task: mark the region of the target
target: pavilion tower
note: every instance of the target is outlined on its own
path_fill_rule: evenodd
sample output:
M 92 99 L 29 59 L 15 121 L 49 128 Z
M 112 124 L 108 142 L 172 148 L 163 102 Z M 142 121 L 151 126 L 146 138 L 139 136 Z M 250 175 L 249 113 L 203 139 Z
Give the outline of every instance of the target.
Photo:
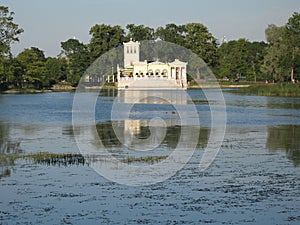
M 123 43 L 124 47 L 124 68 L 128 68 L 133 66 L 133 62 L 139 62 L 140 58 L 140 42 L 136 41 L 132 41 L 132 39 L 130 39 L 130 41 L 125 43 L 125 42 Z

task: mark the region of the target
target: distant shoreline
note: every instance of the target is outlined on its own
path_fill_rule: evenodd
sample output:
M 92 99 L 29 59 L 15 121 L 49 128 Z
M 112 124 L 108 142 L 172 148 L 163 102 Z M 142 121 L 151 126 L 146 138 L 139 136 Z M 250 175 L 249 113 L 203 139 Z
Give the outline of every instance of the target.
M 293 97 L 300 97 L 300 84 L 285 83 L 271 84 L 268 85 L 260 83 L 258 84 L 211 84 L 205 83 L 207 84 L 193 85 L 189 86 L 187 90 L 206 89 L 213 89 L 217 88 L 226 89 L 235 89 L 231 91 L 235 93 L 250 95 L 267 96 Z M 66 85 L 64 86 L 55 86 L 49 89 L 43 89 L 39 90 L 35 89 L 10 89 L 0 92 L 0 94 L 36 94 L 40 93 L 63 92 L 76 92 L 76 87 Z M 112 90 L 118 90 L 115 86 L 104 85 L 102 86 L 95 86 L 85 88 L 90 91 L 103 89 L 107 90 L 111 89 Z

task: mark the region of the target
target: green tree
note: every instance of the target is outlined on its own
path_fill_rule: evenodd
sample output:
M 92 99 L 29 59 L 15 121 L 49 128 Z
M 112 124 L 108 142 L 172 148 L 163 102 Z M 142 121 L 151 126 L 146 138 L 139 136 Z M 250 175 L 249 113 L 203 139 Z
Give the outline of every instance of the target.
M 262 66 L 262 71 L 266 74 L 266 78 L 268 79 L 272 79 L 284 81 L 287 73 L 287 66 L 285 63 L 288 57 L 287 56 L 288 43 L 286 42 L 285 35 L 285 28 L 283 27 L 276 27 L 278 26 L 271 24 L 273 25 L 269 25 L 265 32 L 266 34 L 266 38 L 269 45 L 266 55 L 264 59 L 264 63 Z
M 7 59 L 8 63 L 6 64 L 8 64 L 7 73 L 6 71 L 7 80 L 8 84 L 9 84 L 16 88 L 23 88 L 24 82 L 23 76 L 24 72 L 24 69 L 22 65 L 18 59 L 14 58 Z
M 13 42 L 15 42 L 19 41 L 18 36 L 19 35 L 23 32 L 23 29 L 20 29 L 18 25 L 13 22 L 13 20 L 14 12 L 10 12 L 8 8 L 4 6 L 0 6 L 0 53 L 1 55 L 10 53 L 10 47 Z
M 300 65 L 299 60 L 300 40 L 300 14 L 295 12 L 289 19 L 286 26 L 286 36 L 289 41 L 290 64 L 291 76 L 291 81 L 294 81 L 295 76 L 294 75 L 296 68 L 299 68 Z
M 45 66 L 47 79 L 48 79 L 48 85 L 50 86 L 59 82 L 59 81 L 66 80 L 67 78 L 67 64 L 65 60 L 63 60 L 55 58 L 48 57 L 46 60 Z
M 239 77 L 240 76 L 245 76 L 248 72 L 249 68 L 248 67 L 248 59 L 247 49 L 248 41 L 245 39 L 239 39 L 238 41 L 234 40 L 227 43 L 223 43 L 219 48 L 218 50 L 219 58 L 219 71 L 218 76 L 221 77 L 226 77 L 233 80 Z
M 192 51 L 205 61 L 208 65 L 213 66 L 215 65 L 217 57 L 217 45 L 216 40 L 210 32 L 209 32 L 207 27 L 200 23 L 189 23 L 187 24 L 178 26 L 174 24 L 168 24 L 164 27 L 166 28 L 160 27 L 156 30 L 156 36 L 160 38 L 161 40 L 171 42 L 187 48 Z
M 64 42 L 61 42 L 61 45 L 62 51 L 60 55 L 61 58 L 64 59 L 68 66 L 67 67 L 67 80 L 71 85 L 76 86 L 78 83 L 80 79 L 90 64 L 90 54 L 87 46 L 80 42 L 76 39 L 70 39 Z
M 155 34 L 154 29 L 149 27 L 145 27 L 144 25 L 139 25 L 129 24 L 125 27 L 128 29 L 128 33 L 127 38 L 129 40 L 131 38 L 136 41 L 148 40 L 152 40 L 155 38 Z
M 23 29 L 20 29 L 18 25 L 13 22 L 13 20 L 14 12 L 10 12 L 8 8 L 4 6 L 0 6 L 0 90 L 5 89 L 8 87 L 8 82 L 11 77 L 10 78 L 6 77 L 8 76 L 8 70 L 10 66 L 12 55 L 11 57 L 10 48 L 12 43 L 15 42 L 19 41 L 18 37 L 23 31 Z
M 263 66 L 264 59 L 268 45 L 264 42 L 253 42 L 248 44 L 248 52 L 249 56 L 248 61 L 248 66 L 252 69 L 251 72 L 249 71 L 247 79 L 255 82 L 258 80 L 256 79 L 263 80 L 264 78 L 264 76 L 261 70 L 262 64 Z
M 29 83 L 33 84 L 36 89 L 40 89 L 49 85 L 46 74 L 45 61 L 37 61 L 32 63 L 27 66 L 26 72 L 24 76 L 24 79 L 28 81 Z
M 8 84 L 7 81 L 8 83 L 7 72 L 7 68 L 9 60 L 9 59 L 1 55 L 0 56 L 0 91 L 3 90 L 7 89 L 8 88 Z
M 22 66 L 23 70 L 23 79 L 27 84 L 27 86 L 33 85 L 35 88 L 39 89 L 43 87 L 43 86 L 47 86 L 47 79 L 45 65 L 46 59 L 43 51 L 35 47 L 31 47 L 30 49 L 26 49 L 17 56 L 17 60 L 19 61 Z
M 262 69 L 267 77 L 282 81 L 289 80 L 294 81 L 295 78 L 299 80 L 300 62 L 300 17 L 299 13 L 294 13 L 289 19 L 285 26 L 278 27 L 275 25 L 269 25 L 265 32 L 267 41 L 268 41 L 269 45 Z
M 36 47 L 32 47 L 29 49 L 24 49 L 24 51 L 20 53 L 17 57 L 20 62 L 25 66 L 33 63 L 39 61 L 45 61 L 45 56 L 43 51 Z
M 185 46 L 185 25 L 168 24 L 164 27 L 158 27 L 156 30 L 156 36 L 160 38 L 161 40 L 177 44 L 181 46 Z
M 103 24 L 99 25 L 100 24 L 96 24 L 90 29 L 89 34 L 92 35 L 89 45 L 89 49 L 91 54 L 92 60 L 96 59 L 106 52 L 115 47 L 121 44 L 125 39 L 125 34 L 124 29 L 117 25 L 116 26 L 112 26 Z
M 262 74 L 260 68 L 263 62 L 265 52 L 267 44 L 263 42 L 250 42 L 245 39 L 239 39 L 238 41 L 234 40 L 227 43 L 223 43 L 218 49 L 218 55 L 219 59 L 218 64 L 218 75 L 220 78 L 225 77 L 232 79 L 232 80 L 240 77 L 241 76 L 245 76 L 247 80 L 251 80 L 256 82 L 257 78 L 262 79 Z
M 209 66 L 213 66 L 216 64 L 217 54 L 217 44 L 216 40 L 210 32 L 209 32 L 207 27 L 200 23 L 189 23 L 185 25 L 185 31 L 186 35 L 185 40 L 185 47 L 186 47 L 195 53 L 206 62 Z

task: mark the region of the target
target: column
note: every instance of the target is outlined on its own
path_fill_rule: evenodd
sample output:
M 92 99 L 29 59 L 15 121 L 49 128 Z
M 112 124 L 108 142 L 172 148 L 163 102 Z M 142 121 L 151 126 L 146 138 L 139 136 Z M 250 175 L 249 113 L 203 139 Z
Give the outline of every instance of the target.
M 185 80 L 186 80 L 186 68 L 184 66 L 182 69 L 182 79 Z
M 120 81 L 120 72 L 119 63 L 117 66 L 117 79 L 119 83 Z
M 177 68 L 173 67 L 171 69 L 171 79 L 176 79 L 176 69 Z

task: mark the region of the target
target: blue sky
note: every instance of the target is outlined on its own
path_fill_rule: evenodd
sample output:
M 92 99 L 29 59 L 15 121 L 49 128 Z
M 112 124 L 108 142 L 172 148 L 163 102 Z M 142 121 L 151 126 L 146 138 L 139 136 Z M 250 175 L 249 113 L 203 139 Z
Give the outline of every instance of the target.
M 270 24 L 275 24 L 279 26 L 285 24 L 292 13 L 300 11 L 300 0 L 183 0 L 129 0 L 125 1 L 121 0 L 1 0 L 1 4 L 9 7 L 11 11 L 15 11 L 15 22 L 19 24 L 25 31 L 20 37 L 20 42 L 13 45 L 12 51 L 15 55 L 24 49 L 34 46 L 44 50 L 47 56 L 55 56 L 59 54 L 60 50 L 60 42 L 68 39 L 74 37 L 85 43 L 90 42 L 89 30 L 93 25 L 102 23 L 114 25 L 120 25 L 125 28 L 127 23 L 142 24 L 155 28 L 171 23 L 182 24 L 190 22 L 200 22 L 207 26 L 210 32 L 219 40 L 225 35 L 228 40 L 243 38 L 253 41 L 265 40 L 264 30 Z

